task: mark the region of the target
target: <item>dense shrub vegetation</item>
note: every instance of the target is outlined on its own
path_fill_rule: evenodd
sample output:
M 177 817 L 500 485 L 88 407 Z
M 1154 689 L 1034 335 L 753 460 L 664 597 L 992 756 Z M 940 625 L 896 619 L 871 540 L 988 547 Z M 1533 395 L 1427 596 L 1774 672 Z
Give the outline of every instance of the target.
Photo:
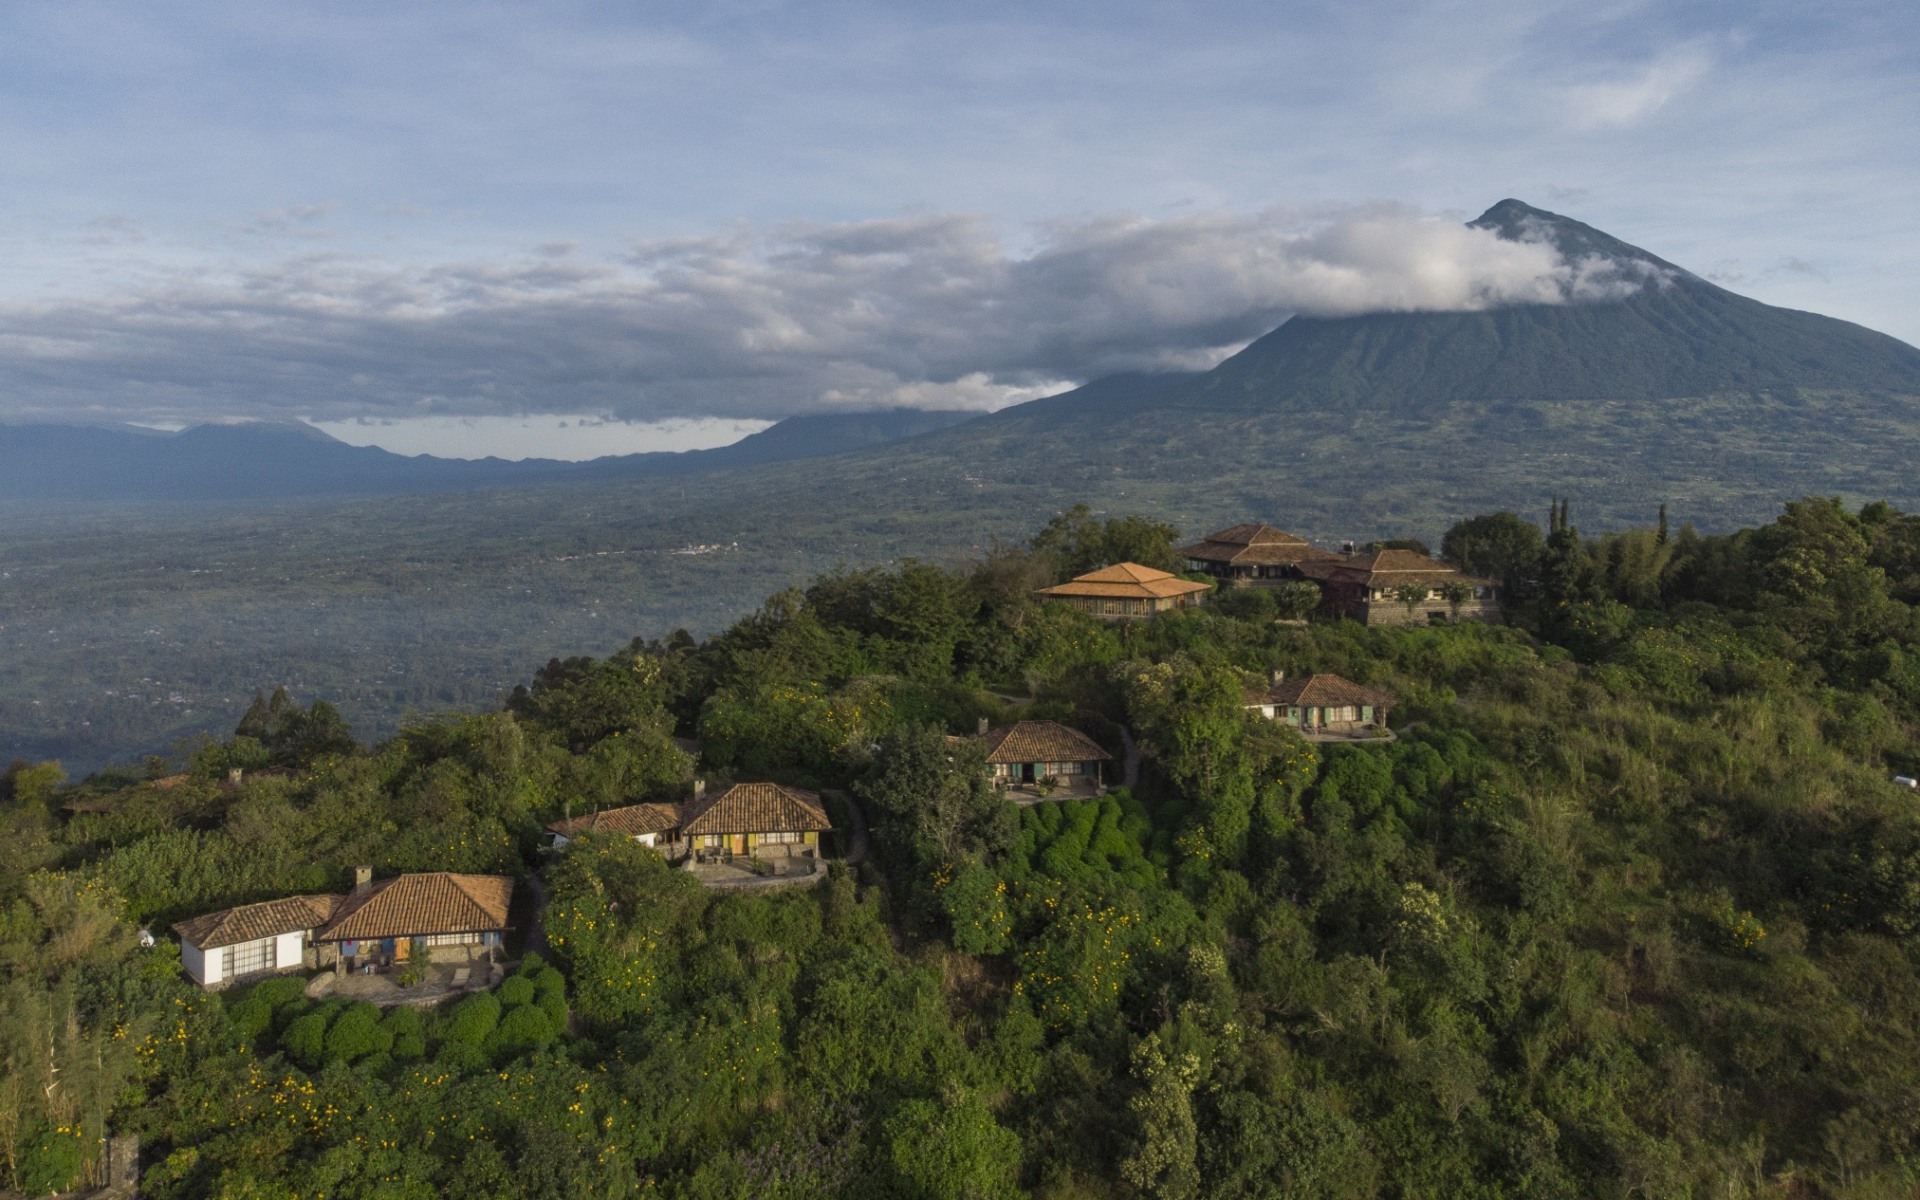
M 1806 499 L 1768 526 L 1718 538 L 1658 528 L 1583 538 L 1558 505 L 1546 532 L 1505 514 L 1461 523 L 1443 552 L 1506 583 L 1515 623 L 1390 630 L 1288 616 L 1294 603 L 1240 599 L 1119 630 L 1032 602 L 1030 589 L 1114 553 L 1166 555 L 1169 529 L 1070 512 L 1034 541 L 957 573 L 915 563 L 833 574 L 777 596 L 721 637 L 637 642 L 610 659 L 554 661 L 497 713 L 426 718 L 372 749 L 355 746 L 329 708 L 265 696 L 233 738 L 184 760 L 67 783 L 53 764 L 15 763 L 0 788 L 0 1185 L 36 1190 L 76 1183 L 109 1131 L 140 1134 L 153 1196 L 538 1196 L 1241 1197 L 1906 1196 L 1920 1183 L 1920 797 L 1888 780 L 1920 767 L 1920 518 Z M 529 953 L 502 987 L 428 1013 L 306 998 L 298 980 L 271 979 L 208 996 L 184 981 L 168 939 L 142 950 L 134 933 L 228 904 L 346 885 L 355 866 L 544 874 L 548 961 Z M 787 781 L 851 797 L 871 823 L 871 856 L 805 892 L 716 894 L 632 841 L 587 837 L 547 860 L 538 831 L 560 815 L 637 799 L 681 799 L 695 774 Z M 1105 797 L 1017 808 L 986 785 L 978 744 L 948 737 L 1018 715 L 1069 721 L 1139 769 Z M 1315 746 L 1241 708 L 1242 688 L 1274 669 L 1334 671 L 1398 695 L 1393 744 Z

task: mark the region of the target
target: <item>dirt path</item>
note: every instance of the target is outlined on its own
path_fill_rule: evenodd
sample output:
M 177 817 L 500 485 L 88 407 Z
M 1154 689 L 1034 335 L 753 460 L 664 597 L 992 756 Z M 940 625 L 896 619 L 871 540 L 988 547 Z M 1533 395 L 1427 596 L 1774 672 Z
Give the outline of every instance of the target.
M 843 861 L 850 865 L 857 864 L 865 859 L 869 850 L 869 833 L 864 813 L 857 801 L 850 793 L 842 793 L 846 798 L 851 828 L 849 834 L 846 853 Z
M 544 959 L 549 957 L 549 949 L 544 927 L 544 911 L 549 897 L 542 877 L 536 872 L 527 877 L 526 884 L 532 896 L 532 907 L 521 954 L 538 953 Z

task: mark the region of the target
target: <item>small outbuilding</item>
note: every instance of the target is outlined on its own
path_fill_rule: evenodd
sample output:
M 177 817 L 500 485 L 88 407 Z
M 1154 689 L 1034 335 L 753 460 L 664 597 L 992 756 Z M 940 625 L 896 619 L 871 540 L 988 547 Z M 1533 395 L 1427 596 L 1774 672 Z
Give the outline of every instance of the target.
M 678 805 L 659 803 L 643 803 L 605 810 L 589 815 L 551 823 L 547 826 L 556 848 L 563 848 L 574 838 L 586 832 L 630 837 L 644 846 L 655 847 L 662 841 L 671 841 L 680 823 L 680 813 Z
M 180 938 L 182 967 L 194 982 L 207 989 L 221 988 L 234 980 L 281 971 L 308 969 L 315 966 L 313 935 L 331 919 L 344 897 L 323 894 L 289 897 L 221 910 L 175 924 L 172 928 Z

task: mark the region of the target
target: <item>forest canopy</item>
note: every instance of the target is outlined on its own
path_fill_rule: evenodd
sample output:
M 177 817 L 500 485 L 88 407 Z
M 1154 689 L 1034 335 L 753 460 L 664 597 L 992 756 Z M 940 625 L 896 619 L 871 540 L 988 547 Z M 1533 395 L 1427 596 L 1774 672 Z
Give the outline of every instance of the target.
M 778 594 L 719 636 L 639 638 L 608 658 L 555 659 L 494 711 L 424 716 L 377 745 L 360 745 L 325 700 L 264 693 L 230 737 L 70 783 L 55 763 L 14 762 L 0 781 L 0 1185 L 36 1194 L 96 1180 L 102 1138 L 137 1135 L 152 1196 L 1203 1197 L 1903 1196 L 1920 1184 L 1920 797 L 1891 777 L 1920 774 L 1920 517 L 1808 497 L 1768 525 L 1718 537 L 1653 525 L 1587 537 L 1558 502 L 1544 528 L 1510 512 L 1460 521 L 1440 544 L 1449 561 L 1502 582 L 1508 623 L 1378 629 L 1243 595 L 1121 626 L 1034 600 L 1033 589 L 1117 557 L 1177 567 L 1170 527 L 1076 511 L 958 571 L 913 561 L 839 570 Z M 233 904 L 347 887 L 359 867 L 504 873 L 543 892 L 545 948 L 522 946 L 531 909 L 516 908 L 512 974 L 495 990 L 426 1012 L 307 998 L 298 976 L 203 992 L 182 975 L 171 923 Z M 633 840 L 588 834 L 555 853 L 542 830 L 565 815 L 687 796 L 695 779 L 796 784 L 870 826 L 871 852 L 797 891 L 715 891 Z M 1018 805 L 991 785 L 975 731 L 980 721 L 1062 721 L 1113 755 L 1103 795 Z M 1245 693 L 1275 672 L 1330 672 L 1396 696 L 1393 740 L 1316 743 L 1246 707 Z

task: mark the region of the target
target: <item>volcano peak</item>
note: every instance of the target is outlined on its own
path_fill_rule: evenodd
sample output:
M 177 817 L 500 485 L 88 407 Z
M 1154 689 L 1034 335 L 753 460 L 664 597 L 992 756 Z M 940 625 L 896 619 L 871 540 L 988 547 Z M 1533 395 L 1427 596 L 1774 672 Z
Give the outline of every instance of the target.
M 1569 263 L 1592 258 L 1650 265 L 1664 272 L 1695 278 L 1683 269 L 1640 248 L 1570 217 L 1538 208 L 1518 199 L 1508 198 L 1498 202 L 1468 225 L 1472 228 L 1487 230 L 1506 240 L 1549 244 Z

